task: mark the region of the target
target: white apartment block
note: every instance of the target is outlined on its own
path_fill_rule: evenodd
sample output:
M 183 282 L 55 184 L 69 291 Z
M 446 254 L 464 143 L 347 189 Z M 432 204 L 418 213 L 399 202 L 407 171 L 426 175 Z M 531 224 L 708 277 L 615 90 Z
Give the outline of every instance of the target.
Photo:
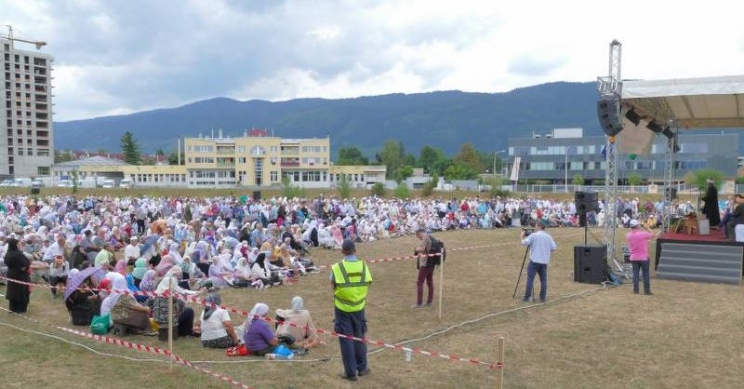
M 0 87 L 0 177 L 19 177 L 48 176 L 54 159 L 53 140 L 51 72 L 53 59 L 51 55 L 33 51 L 20 50 L 14 47 L 15 42 L 0 37 L 0 69 L 2 69 Z

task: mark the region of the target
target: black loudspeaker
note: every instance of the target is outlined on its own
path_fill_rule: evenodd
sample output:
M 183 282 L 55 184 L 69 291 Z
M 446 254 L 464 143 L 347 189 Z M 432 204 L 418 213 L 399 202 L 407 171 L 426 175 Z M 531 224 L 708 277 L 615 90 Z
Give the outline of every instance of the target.
M 614 136 L 623 130 L 622 124 L 618 115 L 618 101 L 615 99 L 602 99 L 598 101 L 597 106 L 598 118 L 601 126 L 606 135 L 610 136 Z
M 587 212 L 596 211 L 598 207 L 598 192 L 586 192 L 576 191 L 575 194 L 575 204 L 576 210 L 579 215 L 585 215 Z
M 601 284 L 605 279 L 605 270 L 607 266 L 607 245 L 578 245 L 574 247 L 574 282 L 590 284 Z
M 671 198 L 672 200 L 677 199 L 677 188 L 665 188 L 665 198 L 671 189 Z
M 255 201 L 260 201 L 261 199 L 261 191 L 253 191 L 252 195 L 252 199 Z
M 31 188 L 30 190 L 30 194 L 35 195 L 41 194 L 40 193 L 40 188 Z

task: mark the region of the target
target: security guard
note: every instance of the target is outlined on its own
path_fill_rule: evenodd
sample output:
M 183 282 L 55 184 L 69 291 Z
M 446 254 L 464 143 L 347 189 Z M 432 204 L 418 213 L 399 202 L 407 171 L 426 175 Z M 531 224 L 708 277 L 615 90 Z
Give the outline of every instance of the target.
M 343 260 L 332 266 L 331 283 L 334 289 L 335 321 L 335 333 L 352 336 L 356 338 L 365 338 L 367 328 L 364 309 L 369 286 L 372 281 L 372 276 L 365 262 L 356 257 L 355 243 L 351 240 L 345 240 L 342 245 Z M 364 376 L 372 372 L 367 363 L 367 347 L 365 343 L 345 338 L 339 336 L 339 342 L 345 371 L 340 376 L 345 380 L 356 381 L 358 376 Z

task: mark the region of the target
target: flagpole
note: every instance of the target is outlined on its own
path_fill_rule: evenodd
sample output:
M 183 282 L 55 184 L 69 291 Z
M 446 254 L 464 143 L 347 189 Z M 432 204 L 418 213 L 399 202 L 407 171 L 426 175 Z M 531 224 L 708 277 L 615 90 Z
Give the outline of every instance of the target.
M 570 146 L 569 146 L 565 148 L 565 156 L 564 169 L 564 173 L 565 177 L 564 178 L 565 192 L 568 193 L 568 150 Z

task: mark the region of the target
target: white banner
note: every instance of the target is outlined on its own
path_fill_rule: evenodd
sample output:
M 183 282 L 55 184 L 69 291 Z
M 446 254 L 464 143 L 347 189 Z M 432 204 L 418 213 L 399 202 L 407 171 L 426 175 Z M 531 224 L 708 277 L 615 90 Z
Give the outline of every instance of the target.
M 519 175 L 519 168 L 521 161 L 521 157 L 517 156 L 516 156 L 514 160 L 510 177 L 510 181 L 514 181 L 514 182 L 518 181 Z

